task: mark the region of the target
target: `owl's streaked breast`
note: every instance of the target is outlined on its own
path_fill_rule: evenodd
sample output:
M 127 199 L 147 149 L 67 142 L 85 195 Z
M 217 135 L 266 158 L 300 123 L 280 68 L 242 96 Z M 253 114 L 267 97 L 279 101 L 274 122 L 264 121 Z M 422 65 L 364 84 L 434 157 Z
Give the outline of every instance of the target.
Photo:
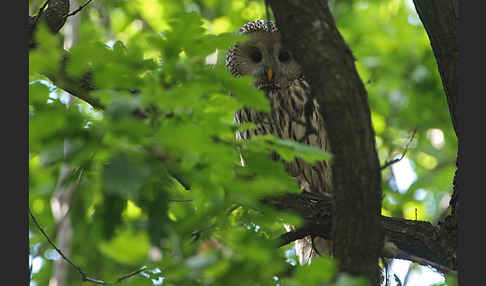
M 291 139 L 307 145 L 311 145 L 326 151 L 330 151 L 325 130 L 323 124 L 323 120 L 319 112 L 319 106 L 315 98 L 311 97 L 310 87 L 306 81 L 302 79 L 297 79 L 292 82 L 287 89 L 281 89 L 265 91 L 265 94 L 271 102 L 271 112 L 268 113 L 255 111 L 249 108 L 245 108 L 235 113 L 235 123 L 254 122 L 258 128 L 237 133 L 237 138 L 245 140 L 255 135 L 268 134 L 273 134 L 282 139 Z M 318 193 L 327 193 L 331 192 L 330 178 L 329 177 L 330 172 L 326 171 L 329 167 L 327 162 L 321 161 L 310 164 L 298 158 L 293 161 L 286 164 L 287 171 L 293 176 L 297 178 L 302 189 L 309 192 Z
M 323 119 L 320 115 L 318 102 L 312 97 L 310 87 L 301 74 L 301 67 L 293 58 L 288 55 L 282 58 L 282 46 L 280 34 L 274 21 L 258 20 L 244 24 L 237 33 L 248 34 L 249 40 L 245 42 L 236 44 L 227 52 L 225 61 L 227 70 L 234 76 L 250 75 L 255 78 L 255 85 L 264 90 L 271 103 L 271 113 L 257 112 L 249 108 L 245 108 L 235 113 L 235 123 L 253 122 L 258 128 L 251 130 L 237 132 L 236 137 L 240 140 L 245 140 L 255 135 L 266 134 L 273 134 L 277 137 L 284 139 L 290 139 L 325 150 L 330 152 Z M 298 158 L 291 162 L 285 162 L 286 169 L 299 183 L 302 190 L 318 194 L 331 194 L 331 169 L 328 161 L 320 161 L 310 164 Z M 332 254 L 332 245 L 331 241 L 318 237 L 314 239 L 310 236 L 295 241 L 295 248 L 301 264 L 310 263 L 312 259 L 320 254 Z M 272 154 L 272 159 L 283 161 L 276 154 Z M 288 232 L 294 229 L 291 225 L 285 225 Z M 244 155 L 240 154 L 244 166 Z

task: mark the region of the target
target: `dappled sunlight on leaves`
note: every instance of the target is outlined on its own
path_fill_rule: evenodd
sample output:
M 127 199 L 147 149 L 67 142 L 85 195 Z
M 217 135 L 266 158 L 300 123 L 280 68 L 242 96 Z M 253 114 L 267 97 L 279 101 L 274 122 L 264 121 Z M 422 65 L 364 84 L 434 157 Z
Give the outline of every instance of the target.
M 246 106 L 259 111 L 270 111 L 270 103 L 261 90 L 254 88 L 251 77 L 234 78 L 224 67 L 225 52 L 231 45 L 246 38 L 234 33 L 244 22 L 265 18 L 265 1 L 222 0 L 180 1 L 129 1 L 105 1 L 98 6 L 90 5 L 82 13 L 77 44 L 70 48 L 65 67 L 66 76 L 91 82 L 86 95 L 103 103 L 103 111 L 74 98 L 67 104 L 65 92 L 46 79 L 45 74 L 58 71 L 63 57 L 61 36 L 52 36 L 42 24 L 37 30 L 38 47 L 29 52 L 29 207 L 49 233 L 57 227 L 50 208 L 61 166 L 68 163 L 74 170 L 69 182 L 80 179 L 79 188 L 73 197 L 69 213 L 74 229 L 72 257 L 85 271 L 108 279 L 146 265 L 144 272 L 123 281 L 123 285 L 321 285 L 365 285 L 359 278 L 343 275 L 334 280 L 337 266 L 333 258 L 321 257 L 308 266 L 291 264 L 292 245 L 277 249 L 277 237 L 284 232 L 283 223 L 299 227 L 305 222 L 296 215 L 262 206 L 260 200 L 267 195 L 301 192 L 296 182 L 285 170 L 284 164 L 271 160 L 271 154 L 276 153 L 284 162 L 300 158 L 305 161 L 332 160 L 332 154 L 294 141 L 264 135 L 244 142 L 236 140 L 235 131 L 255 128 L 253 124 L 238 125 L 233 122 L 234 112 Z M 411 24 L 415 15 L 403 1 L 331 1 L 339 28 L 356 58 L 357 69 L 367 89 L 380 162 L 386 162 L 401 154 L 413 130 L 417 126 L 417 135 L 406 156 L 410 177 L 404 182 L 405 173 L 391 167 L 383 170 L 383 216 L 435 221 L 442 213 L 450 192 L 457 146 L 440 80 L 428 39 L 421 24 Z M 42 253 L 36 254 L 39 267 L 32 277 L 37 285 L 47 285 L 54 264 Z M 40 233 L 32 227 L 31 248 L 43 241 Z M 69 274 L 69 286 L 81 283 L 73 269 Z M 206 58 L 216 52 L 217 63 L 205 64 Z M 65 150 L 65 139 L 70 139 L 73 148 Z M 154 246 L 158 251 L 155 259 L 150 259 Z

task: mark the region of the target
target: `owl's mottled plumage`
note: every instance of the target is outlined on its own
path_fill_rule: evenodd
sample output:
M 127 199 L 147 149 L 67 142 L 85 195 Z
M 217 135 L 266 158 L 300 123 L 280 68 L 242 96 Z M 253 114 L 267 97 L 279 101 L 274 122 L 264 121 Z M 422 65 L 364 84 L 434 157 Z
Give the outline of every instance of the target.
M 303 75 L 300 66 L 293 58 L 290 53 L 283 48 L 279 31 L 273 21 L 258 20 L 243 25 L 238 32 L 248 34 L 248 40 L 234 45 L 228 52 L 226 56 L 226 67 L 235 76 L 252 75 L 255 79 L 255 86 L 263 90 L 271 103 L 271 112 L 258 112 L 249 108 L 245 108 L 235 113 L 235 123 L 254 122 L 258 128 L 237 133 L 237 139 L 245 140 L 254 135 L 265 134 L 273 134 L 282 139 L 292 139 L 301 143 L 311 145 L 330 152 L 326 133 L 323 124 L 323 119 L 319 112 L 319 106 L 316 100 L 312 96 L 310 87 Z M 286 170 L 297 179 L 302 190 L 320 195 L 325 195 L 331 193 L 331 173 L 329 163 L 325 161 L 320 161 L 310 164 L 298 158 L 291 162 L 286 164 Z M 315 237 L 313 244 L 311 237 L 307 237 L 296 242 L 296 250 L 301 264 L 308 263 L 318 254 L 330 254 L 331 248 L 330 241 Z M 279 160 L 275 154 L 274 159 Z M 291 229 L 290 225 L 285 227 Z

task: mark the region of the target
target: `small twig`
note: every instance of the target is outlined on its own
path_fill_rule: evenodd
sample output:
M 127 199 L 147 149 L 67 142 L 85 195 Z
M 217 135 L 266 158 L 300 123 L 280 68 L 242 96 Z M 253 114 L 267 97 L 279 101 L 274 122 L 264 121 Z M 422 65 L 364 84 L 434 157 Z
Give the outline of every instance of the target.
M 216 223 L 212 223 L 206 227 L 196 231 L 194 231 L 191 233 L 192 239 L 192 243 L 195 243 L 200 237 L 202 233 L 211 229 L 215 227 L 216 225 Z M 242 206 L 238 204 L 235 205 L 226 211 L 227 216 L 228 215 L 235 210 L 240 207 Z
M 50 0 L 46 0 L 39 10 L 38 14 L 36 15 L 34 19 L 34 23 L 32 25 L 31 30 L 31 34 L 35 29 L 39 19 L 42 15 L 44 11 Z
M 410 138 L 405 147 L 405 149 L 401 156 L 385 163 L 380 169 L 382 170 L 402 160 L 406 154 L 410 145 L 414 138 L 417 130 L 417 128 L 415 128 Z
M 29 208 L 29 212 L 32 220 L 37 227 L 50 244 L 63 258 L 65 260 L 70 264 L 83 276 L 83 281 L 85 276 L 86 278 L 87 276 L 80 267 L 79 267 L 75 264 L 68 258 L 63 254 L 61 250 L 57 248 L 57 247 L 51 240 L 37 221 L 32 213 Z
M 200 237 L 203 232 L 211 229 L 217 225 L 214 223 L 213 223 L 208 226 L 200 230 L 192 232 L 191 234 L 192 238 L 193 236 L 192 243 L 195 243 Z
M 320 252 L 318 250 L 315 245 L 314 238 L 315 240 L 315 236 L 311 236 L 311 244 L 313 251 L 318 255 L 316 256 L 321 256 Z
M 32 276 L 33 263 L 33 259 L 32 257 L 32 261 L 29 266 L 29 270 L 28 274 L 29 278 L 28 277 L 28 282 L 29 286 L 31 284 Z
M 33 222 L 52 247 L 55 249 L 58 254 L 74 268 L 76 269 L 78 273 L 82 276 L 83 281 L 91 282 L 97 284 L 103 285 L 114 284 L 118 283 L 141 272 L 146 268 L 145 266 L 140 269 L 130 273 L 122 276 L 113 282 L 108 282 L 101 280 L 95 279 L 90 277 L 78 266 L 67 257 L 64 254 L 52 241 L 37 221 L 29 208 L 29 213 Z
M 58 220 L 52 231 L 50 236 L 48 237 L 52 237 L 56 236 L 59 226 L 63 223 L 70 213 L 70 212 L 72 208 L 70 207 L 69 207 L 61 219 Z M 38 257 L 40 253 L 44 252 L 45 248 L 49 244 L 45 241 L 41 243 L 37 249 L 36 253 L 31 254 L 33 258 Z M 73 172 L 73 174 L 79 172 L 79 173 L 76 184 L 78 184 L 79 185 L 84 174 L 84 169 L 81 169 L 81 167 L 77 167 Z M 94 157 L 94 153 L 93 155 L 92 153 L 90 161 Z
M 169 172 L 169 175 L 174 179 L 186 190 L 191 190 L 191 185 L 184 179 L 180 176 L 171 172 Z M 169 154 L 164 153 L 162 154 L 156 154 L 157 158 L 161 160 L 165 160 L 176 161 L 176 163 L 178 159 L 173 158 L 168 155 Z
M 141 272 L 147 268 L 146 266 L 143 266 L 141 269 L 137 270 L 120 277 L 120 278 L 117 279 L 115 283 L 117 283 L 121 282 L 121 281 L 131 277 Z
M 237 204 L 236 205 L 230 208 L 227 212 L 228 216 L 230 214 L 235 210 L 241 206 L 242 205 Z
M 394 275 L 395 281 L 397 282 L 397 286 L 402 286 L 401 280 L 399 278 L 395 273 Z
M 385 286 L 390 286 L 390 266 L 388 260 L 386 258 L 382 258 L 383 264 L 384 264 L 385 272 Z
M 57 233 L 59 227 L 64 221 L 70 213 L 71 209 L 72 208 L 69 208 L 64 215 L 57 223 L 54 227 L 51 233 L 50 237 L 55 237 Z M 49 242 L 45 241 L 41 243 L 37 249 L 37 251 L 33 254 L 31 254 L 33 258 L 40 256 L 40 253 L 43 253 L 47 247 Z
M 406 286 L 408 283 L 411 272 L 412 274 L 413 265 L 415 264 L 411 263 L 410 264 L 406 273 L 405 278 L 404 276 L 403 286 Z
M 64 16 L 64 18 L 67 18 L 76 14 L 80 11 L 92 1 L 93 0 L 89 0 L 87 1 L 77 9 Z
M 191 199 L 184 200 L 180 200 L 174 199 L 176 200 L 172 199 L 169 199 L 168 202 L 184 203 L 187 202 L 193 202 L 193 200 Z
M 50 0 L 46 0 L 46 1 L 41 7 L 37 16 L 35 17 L 40 17 L 43 12 L 48 4 Z

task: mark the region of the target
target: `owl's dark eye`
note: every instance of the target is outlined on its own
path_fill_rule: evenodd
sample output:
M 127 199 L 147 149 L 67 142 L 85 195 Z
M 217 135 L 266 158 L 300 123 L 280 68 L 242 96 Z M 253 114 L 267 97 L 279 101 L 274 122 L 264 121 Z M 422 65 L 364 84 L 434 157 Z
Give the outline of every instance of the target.
M 251 52 L 250 57 L 255 63 L 259 63 L 262 59 L 262 55 L 260 51 L 259 50 L 255 50 Z
M 279 61 L 284 62 L 288 62 L 286 61 L 290 60 L 290 53 L 286 51 L 281 51 L 279 54 Z

